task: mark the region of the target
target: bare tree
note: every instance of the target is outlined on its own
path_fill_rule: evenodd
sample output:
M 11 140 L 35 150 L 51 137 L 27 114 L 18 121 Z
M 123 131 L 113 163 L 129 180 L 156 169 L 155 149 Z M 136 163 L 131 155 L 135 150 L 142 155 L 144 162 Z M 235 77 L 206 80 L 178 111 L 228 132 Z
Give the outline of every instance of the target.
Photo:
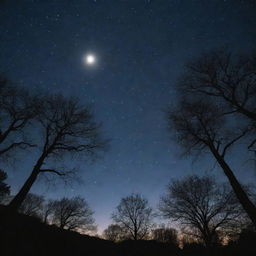
M 0 157 L 5 157 L 6 159 L 7 154 L 16 149 L 25 149 L 29 147 L 35 147 L 36 145 L 32 144 L 29 140 L 24 131 L 27 128 L 38 113 L 37 102 L 37 98 L 31 95 L 24 89 L 18 88 L 17 86 L 11 85 L 10 81 L 0 76 L 0 119 L 1 123 L 0 130 Z
M 245 135 L 250 131 L 247 126 L 241 127 L 231 126 L 227 116 L 223 114 L 223 108 L 209 99 L 206 100 L 202 98 L 195 97 L 195 99 L 186 99 L 179 102 L 177 108 L 171 109 L 168 113 L 169 126 L 170 130 L 174 130 L 176 139 L 181 146 L 185 148 L 186 153 L 191 154 L 195 152 L 198 154 L 209 152 L 216 160 L 222 169 L 234 191 L 239 201 L 256 227 L 256 208 L 239 182 L 230 166 L 225 158 L 227 153 L 235 143 L 244 138 Z
M 5 197 L 9 195 L 10 193 L 10 186 L 5 183 L 6 178 L 7 180 L 7 176 L 6 172 L 5 172 L 1 170 L 0 171 L 0 204 L 5 198 Z
M 78 230 L 78 229 L 87 231 L 91 231 L 96 229 L 95 224 L 94 226 L 93 212 L 90 208 L 86 201 L 82 198 L 81 197 L 67 198 L 61 198 L 63 199 L 53 201 L 51 205 L 52 211 L 51 213 L 52 217 L 52 223 L 55 224 L 61 228 L 71 230 Z
M 152 221 L 154 216 L 152 209 L 149 205 L 147 200 L 138 194 L 133 194 L 127 197 L 122 198 L 120 203 L 117 207 L 117 210 L 113 213 L 112 218 L 115 222 L 117 224 L 121 226 L 125 233 L 129 234 L 133 238 L 131 239 L 137 240 L 145 238 L 149 233 L 152 226 Z
M 169 243 L 174 245 L 178 245 L 178 234 L 177 230 L 173 228 L 169 228 L 164 226 L 157 228 L 152 231 L 152 239 L 163 243 Z
M 112 224 L 108 226 L 103 232 L 103 237 L 108 240 L 115 242 L 117 242 L 123 240 L 125 237 L 125 235 L 121 226 L 116 224 Z
M 42 219 L 44 223 L 46 223 L 50 224 L 49 222 L 49 218 L 50 218 L 52 213 L 53 213 L 55 205 L 55 201 L 51 199 L 49 200 L 45 203 L 43 204 L 42 211 Z
M 225 185 L 216 183 L 214 179 L 208 176 L 200 177 L 193 175 L 180 180 L 176 180 L 169 184 L 166 195 L 164 195 L 161 199 L 159 208 L 165 218 L 170 218 L 175 221 L 179 221 L 185 228 L 184 231 L 203 240 L 204 244 L 208 247 L 212 246 L 216 241 L 218 237 L 218 233 L 237 221 L 241 214 L 241 208 L 233 192 Z
M 43 196 L 35 195 L 37 194 L 28 193 L 19 210 L 22 213 L 26 215 L 31 216 L 37 217 L 41 219 L 42 217 L 42 213 L 44 201 L 44 197 Z
M 219 50 L 202 54 L 199 58 L 187 64 L 185 72 L 178 87 L 187 96 L 195 97 L 196 94 L 218 102 L 222 107 L 225 114 L 231 114 L 232 118 L 237 117 L 241 120 L 241 117 L 245 117 L 242 123 L 247 123 L 253 130 L 253 138 L 250 142 L 248 148 L 252 149 L 256 142 L 255 136 L 256 126 L 256 52 L 247 55 L 237 56 L 225 50 Z
M 39 125 L 38 131 L 42 130 L 42 134 L 39 149 L 39 155 L 30 175 L 18 193 L 8 206 L 12 209 L 18 209 L 37 178 L 39 174 L 53 174 L 62 177 L 67 177 L 71 174 L 71 170 L 58 170 L 53 166 L 57 165 L 52 161 L 58 159 L 64 156 L 83 154 L 89 156 L 94 155 L 98 150 L 102 148 L 105 142 L 100 138 L 99 129 L 99 125 L 94 122 L 92 113 L 90 109 L 80 104 L 78 100 L 71 98 L 70 100 L 58 95 L 46 97 L 41 101 L 41 111 L 37 118 Z

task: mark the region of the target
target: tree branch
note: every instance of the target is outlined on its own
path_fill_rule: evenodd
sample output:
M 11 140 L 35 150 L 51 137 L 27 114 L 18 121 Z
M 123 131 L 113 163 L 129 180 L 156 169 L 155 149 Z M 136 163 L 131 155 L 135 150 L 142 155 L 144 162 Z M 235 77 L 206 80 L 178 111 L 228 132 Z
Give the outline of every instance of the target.
M 232 140 L 228 143 L 226 145 L 224 148 L 222 153 L 221 156 L 224 157 L 228 148 L 233 145 L 233 144 L 244 136 L 248 131 L 248 129 L 245 130 L 238 136 Z
M 39 172 L 46 173 L 44 172 L 54 173 L 60 176 L 64 176 L 68 173 L 64 173 L 57 171 L 53 169 L 40 169 Z
M 26 142 L 16 142 L 18 143 L 13 143 L 9 146 L 4 149 L 0 150 L 0 156 L 5 153 L 14 148 L 19 147 L 23 149 L 25 149 L 27 147 L 35 147 L 38 145 L 28 143 Z

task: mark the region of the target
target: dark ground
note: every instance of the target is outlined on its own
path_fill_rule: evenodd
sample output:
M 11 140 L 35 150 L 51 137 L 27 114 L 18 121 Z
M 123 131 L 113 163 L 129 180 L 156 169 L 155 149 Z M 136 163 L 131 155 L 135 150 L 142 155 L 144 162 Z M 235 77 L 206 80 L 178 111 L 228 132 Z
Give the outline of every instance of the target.
M 5 206 L 0 206 L 0 256 L 14 256 L 18 255 L 35 256 L 67 255 L 78 256 L 82 255 L 93 256 L 103 255 L 120 256 L 168 256 L 176 255 L 179 256 L 205 256 L 209 255 L 232 256 L 256 256 L 256 234 L 248 232 L 241 235 L 239 241 L 231 244 L 227 246 L 213 249 L 208 253 L 202 245 L 194 244 L 188 245 L 182 250 L 176 246 L 171 244 L 166 244 L 155 241 L 124 241 L 118 244 L 98 238 L 80 234 L 75 232 L 60 229 L 54 226 L 50 226 L 42 223 L 37 219 L 20 214 L 7 212 Z

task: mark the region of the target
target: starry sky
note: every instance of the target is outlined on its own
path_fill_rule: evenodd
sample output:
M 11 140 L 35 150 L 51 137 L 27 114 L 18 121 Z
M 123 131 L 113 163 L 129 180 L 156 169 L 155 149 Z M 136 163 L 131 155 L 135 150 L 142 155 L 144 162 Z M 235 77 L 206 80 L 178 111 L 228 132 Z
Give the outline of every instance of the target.
M 181 149 L 170 139 L 163 110 L 176 100 L 175 85 L 185 63 L 202 52 L 224 46 L 235 51 L 246 51 L 255 48 L 256 38 L 256 2 L 252 0 L 126 0 L 121 1 L 117 0 L 78 0 L 74 1 L 62 0 L 0 0 L 0 71 L 8 75 L 12 80 L 34 92 L 62 93 L 67 96 L 77 96 L 84 104 L 93 104 L 96 120 L 103 122 L 103 135 L 111 139 L 110 148 L 101 158 L 91 164 L 82 160 L 69 164 L 79 166 L 82 181 L 71 186 L 57 185 L 50 185 L 41 180 L 33 186 L 32 192 L 51 198 L 80 195 L 86 198 L 95 213 L 96 222 L 101 232 L 111 221 L 110 216 L 122 197 L 126 196 L 133 192 L 143 194 L 154 208 L 158 203 L 160 197 L 170 179 L 179 178 L 192 173 L 201 174 L 205 172 L 213 173 L 221 179 L 225 180 L 219 168 L 213 169 L 213 162 L 210 156 L 205 156 L 195 163 L 189 158 L 180 158 Z M 14 195 L 23 183 L 32 167 L 33 152 L 8 167 L 9 181 Z M 235 166 L 236 175 L 244 182 L 255 180 L 255 173 L 236 157 L 230 157 L 229 161 Z M 96 64 L 89 67 L 84 64 L 83 56 L 88 53 L 93 53 L 97 59 Z

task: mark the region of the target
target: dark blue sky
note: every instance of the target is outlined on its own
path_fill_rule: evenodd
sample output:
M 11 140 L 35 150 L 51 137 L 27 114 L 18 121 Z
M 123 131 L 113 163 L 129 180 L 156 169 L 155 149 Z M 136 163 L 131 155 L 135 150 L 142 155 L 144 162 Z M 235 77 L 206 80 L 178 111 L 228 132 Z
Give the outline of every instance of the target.
M 34 91 L 60 92 L 68 96 L 77 96 L 85 103 L 93 103 L 97 120 L 102 121 L 105 136 L 112 139 L 110 150 L 104 154 L 103 158 L 91 165 L 81 160 L 73 164 L 80 167 L 83 183 L 67 187 L 62 186 L 52 187 L 41 181 L 34 185 L 32 191 L 52 198 L 64 196 L 80 195 L 85 197 L 95 212 L 96 221 L 101 231 L 110 221 L 110 215 L 122 197 L 134 192 L 143 193 L 154 207 L 170 179 L 181 177 L 190 173 L 202 173 L 207 170 L 222 178 L 221 170 L 211 171 L 213 163 L 207 155 L 192 166 L 191 159 L 179 159 L 180 151 L 175 143 L 171 141 L 166 126 L 163 110 L 167 105 L 175 102 L 175 85 L 177 78 L 182 72 L 182 66 L 189 60 L 203 51 L 224 46 L 236 51 L 245 51 L 255 48 L 256 38 L 256 5 L 254 0 L 205 0 L 197 1 L 193 0 L 111 1 L 89 1 L 84 0 L 68 1 L 46 0 L 0 1 L 0 69 L 14 81 Z M 21 186 L 32 167 L 33 154 L 24 160 L 18 159 L 14 168 L 8 167 L 9 180 L 13 193 Z M 229 159 L 235 167 L 237 175 L 245 182 L 255 178 L 255 173 L 249 171 L 244 161 L 237 162 L 233 159 Z M 84 55 L 89 52 L 94 53 L 97 58 L 97 65 L 88 68 L 82 61 Z

